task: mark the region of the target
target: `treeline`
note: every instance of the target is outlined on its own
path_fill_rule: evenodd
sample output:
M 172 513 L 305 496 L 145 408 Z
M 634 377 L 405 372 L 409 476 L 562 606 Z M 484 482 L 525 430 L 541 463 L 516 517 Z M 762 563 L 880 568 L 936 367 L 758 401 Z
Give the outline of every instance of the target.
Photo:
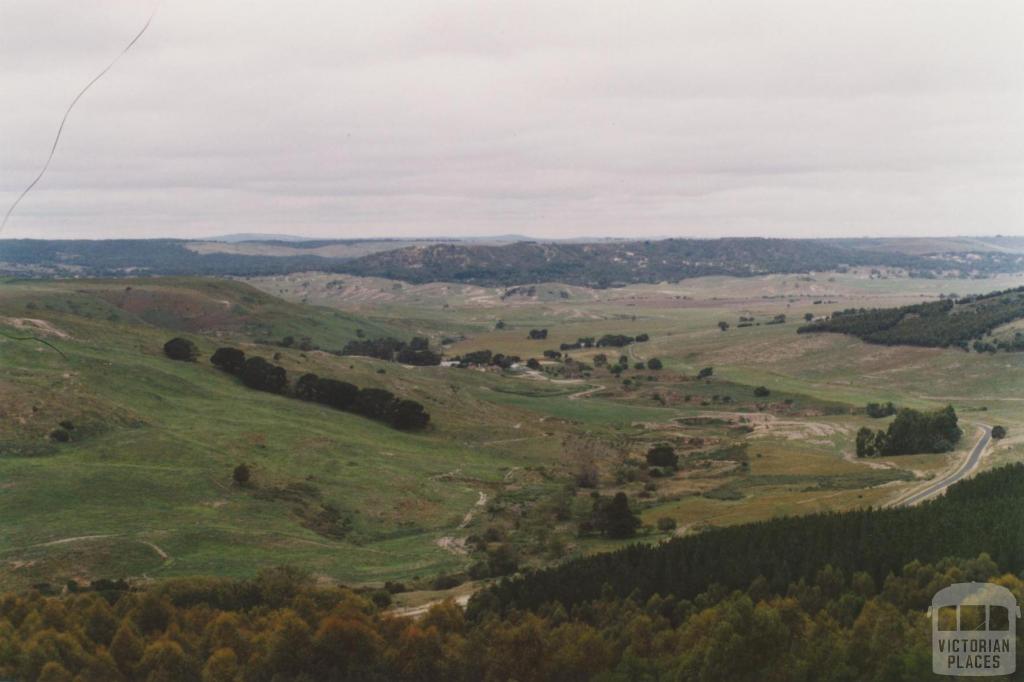
M 1021 599 L 1024 583 L 990 557 L 947 559 L 932 563 L 909 562 L 881 581 L 862 571 L 849 572 L 828 565 L 777 590 L 759 576 L 735 590 L 716 584 L 689 599 L 671 594 L 615 596 L 609 591 L 567 609 L 559 605 L 470 619 L 451 600 L 431 607 L 419 621 L 383 612 L 387 593 L 359 594 L 345 588 L 321 586 L 294 568 L 268 569 L 252 579 L 177 578 L 143 590 L 83 591 L 75 586 L 63 597 L 11 593 L 0 596 L 0 677 L 33 682 L 76 680 L 83 682 L 273 682 L 325 680 L 352 681 L 440 682 L 690 680 L 697 682 L 913 681 L 931 678 L 931 637 L 925 608 L 936 591 L 961 581 L 997 582 Z
M 387 390 L 374 388 L 360 388 L 348 382 L 325 378 L 309 373 L 302 375 L 290 391 L 286 369 L 257 356 L 247 358 L 241 349 L 224 347 L 218 349 L 211 358 L 211 363 L 226 372 L 236 376 L 249 388 L 279 394 L 288 394 L 300 399 L 315 402 L 382 422 L 400 430 L 418 430 L 427 427 L 430 417 L 423 405 L 416 401 L 399 398 Z
M 392 337 L 383 337 L 375 339 L 358 339 L 349 341 L 341 351 L 341 355 L 365 356 L 409 365 L 428 366 L 439 365 L 442 359 L 441 355 L 429 349 L 429 340 L 425 337 L 414 337 L 408 343 Z
M 972 339 L 978 339 L 999 326 L 1024 317 L 1024 287 L 972 297 L 964 297 L 955 302 L 951 299 L 887 309 L 849 309 L 833 313 L 829 318 L 798 327 L 798 333 L 836 332 L 855 336 L 869 342 L 887 345 L 907 345 L 931 347 L 957 347 L 967 350 Z M 1004 350 L 1017 350 L 1015 343 L 1006 342 Z M 998 346 L 991 344 L 986 350 L 995 350 Z
M 658 593 L 691 600 L 715 583 L 727 590 L 742 589 L 761 576 L 770 590 L 783 593 L 790 583 L 810 579 L 827 564 L 846 573 L 865 572 L 877 585 L 910 561 L 935 561 L 948 556 L 972 557 L 987 551 L 1008 572 L 1024 570 L 1024 524 L 1020 523 L 1019 500 L 1024 493 L 1024 464 L 1015 464 L 986 472 L 951 486 L 943 497 L 912 508 L 872 509 L 779 518 L 757 523 L 710 530 L 654 546 L 634 545 L 615 552 L 582 558 L 503 582 L 471 599 L 470 610 L 476 617 L 518 609 L 535 609 L 554 602 L 566 610 L 603 596 L 625 597 L 631 595 L 643 601 Z
M 963 435 L 958 425 L 958 418 L 952 405 L 945 408 L 934 412 L 922 412 L 908 408 L 899 409 L 894 420 L 885 431 L 881 430 L 874 431 L 866 426 L 859 429 L 856 435 L 856 453 L 858 457 L 884 456 L 950 452 Z

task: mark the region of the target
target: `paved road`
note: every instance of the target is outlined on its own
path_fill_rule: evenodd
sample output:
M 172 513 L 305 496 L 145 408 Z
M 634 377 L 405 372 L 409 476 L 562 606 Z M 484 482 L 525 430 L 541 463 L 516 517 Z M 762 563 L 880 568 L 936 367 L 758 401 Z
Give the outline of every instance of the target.
M 984 450 L 991 438 L 991 427 L 987 425 L 981 425 L 984 432 L 963 464 L 954 472 L 930 485 L 926 488 L 898 502 L 895 506 L 912 506 L 943 491 L 949 486 L 967 476 L 978 464 Z

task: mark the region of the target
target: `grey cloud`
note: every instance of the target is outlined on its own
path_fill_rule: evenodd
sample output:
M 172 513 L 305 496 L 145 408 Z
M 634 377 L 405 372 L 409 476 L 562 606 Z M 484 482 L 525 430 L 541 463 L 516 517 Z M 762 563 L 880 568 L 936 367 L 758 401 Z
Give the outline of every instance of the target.
M 644 2 L 335 2 L 272 3 L 261 0 L 165 0 L 154 25 L 132 54 L 79 104 L 48 176 L 11 219 L 6 236 L 184 236 L 257 231 L 343 236 L 528 233 L 536 236 L 757 234 L 795 236 L 1024 233 L 1024 72 L 1024 9 L 1016 2 L 758 2 L 751 0 Z M 0 90 L 11 105 L 0 109 L 0 201 L 7 202 L 35 175 L 66 102 L 141 24 L 152 5 L 141 0 L 14 0 L 0 5 Z

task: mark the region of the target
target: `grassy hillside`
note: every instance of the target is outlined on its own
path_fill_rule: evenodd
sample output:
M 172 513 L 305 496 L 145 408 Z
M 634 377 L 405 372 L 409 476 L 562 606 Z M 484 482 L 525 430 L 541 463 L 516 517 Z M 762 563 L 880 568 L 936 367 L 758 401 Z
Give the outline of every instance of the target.
M 402 330 L 330 311 L 287 304 L 238 283 L 199 280 L 5 284 L 0 290 L 0 322 L 9 334 L 33 333 L 60 347 L 67 359 L 36 343 L 0 339 L 3 372 L 0 432 L 0 502 L 8 525 L 0 549 L 4 584 L 20 584 L 63 576 L 249 574 L 260 565 L 290 561 L 335 578 L 354 580 L 433 575 L 462 564 L 461 558 L 434 545 L 440 529 L 455 527 L 478 498 L 478 489 L 499 482 L 509 467 L 535 464 L 543 454 L 478 448 L 472 441 L 496 438 L 503 430 L 493 414 L 435 375 L 367 360 L 285 350 L 252 343 L 254 339 L 307 334 L 326 347 L 342 346 L 360 330 L 403 335 Z M 296 400 L 249 390 L 208 363 L 212 350 L 228 342 L 268 357 L 276 351 L 293 376 L 306 371 L 388 389 L 423 402 L 435 415 L 435 427 L 428 435 L 408 435 L 365 419 Z M 163 342 L 181 330 L 200 346 L 199 363 L 170 362 L 161 352 Z M 328 504 L 353 528 L 344 541 L 333 540 L 308 528 Z M 232 487 L 230 470 L 242 461 L 254 468 L 255 490 Z M 57 443 L 47 437 L 62 421 L 73 424 L 71 443 Z

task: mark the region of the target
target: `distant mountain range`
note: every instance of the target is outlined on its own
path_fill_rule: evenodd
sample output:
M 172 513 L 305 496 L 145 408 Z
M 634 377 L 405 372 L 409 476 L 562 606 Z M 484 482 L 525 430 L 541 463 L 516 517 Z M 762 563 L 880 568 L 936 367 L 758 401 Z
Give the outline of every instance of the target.
M 940 254 L 912 254 L 875 244 L 863 245 L 856 240 L 833 241 L 750 238 L 729 238 L 712 240 L 676 239 L 593 243 L 527 242 L 495 246 L 463 244 L 416 245 L 373 253 L 345 263 L 338 271 L 359 275 L 383 277 L 417 283 L 449 281 L 498 286 L 550 281 L 598 288 L 636 283 L 652 283 L 713 275 L 746 276 L 766 274 L 837 270 L 862 266 L 900 268 L 917 277 L 968 276 L 1024 270 L 1024 255 L 991 249 L 977 252 L 954 251 Z
M 266 241 L 283 242 L 297 242 L 312 241 L 313 238 L 292 235 L 282 234 L 244 233 L 236 233 L 224 235 L 214 236 L 200 239 L 199 241 L 222 242 L 228 243 L 249 242 L 262 242 Z
M 971 238 L 827 240 L 757 238 L 571 241 L 526 241 L 502 242 L 496 237 L 475 240 L 403 239 L 301 240 L 292 236 L 236 234 L 209 241 L 162 239 L 138 240 L 0 240 L 0 274 L 27 276 L 218 275 L 251 276 L 320 271 L 389 278 L 416 283 L 447 281 L 493 286 L 509 286 L 549 281 L 597 288 L 638 283 L 652 283 L 713 275 L 748 276 L 765 274 L 839 270 L 851 267 L 899 268 L 916 277 L 978 277 L 1001 272 L 1024 272 L 1024 238 L 1008 237 L 982 239 Z
M 234 233 L 197 239 L 196 241 L 231 243 L 251 242 L 256 243 L 273 242 L 306 243 L 362 242 L 391 241 L 413 242 L 476 243 L 489 243 L 502 244 L 533 241 L 538 241 L 537 238 L 516 234 L 485 236 L 474 236 L 452 237 L 447 236 L 425 237 L 406 237 L 390 238 L 362 237 L 339 239 L 306 237 L 286 234 L 252 233 Z M 602 237 L 576 237 L 560 239 L 548 239 L 543 241 L 569 243 L 596 243 L 628 241 L 622 238 Z

